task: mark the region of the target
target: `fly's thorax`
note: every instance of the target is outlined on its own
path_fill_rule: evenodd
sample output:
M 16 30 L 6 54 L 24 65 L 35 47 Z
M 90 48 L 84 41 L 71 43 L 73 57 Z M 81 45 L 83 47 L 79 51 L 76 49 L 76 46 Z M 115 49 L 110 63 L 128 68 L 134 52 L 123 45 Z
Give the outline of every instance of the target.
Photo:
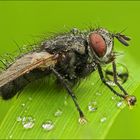
M 47 41 L 42 43 L 42 47 L 41 48 L 52 54 L 56 54 L 64 52 L 73 51 L 74 51 L 80 54 L 84 54 L 86 50 L 85 46 L 87 46 L 86 42 L 87 44 L 87 42 L 85 37 L 86 36 L 81 33 L 66 33 L 68 34 L 63 34 L 50 39 L 51 40 L 47 40 Z
M 100 63 L 105 64 L 111 62 L 114 58 L 113 52 L 114 40 L 111 33 L 106 30 L 107 29 L 100 28 L 91 32 L 87 35 L 87 39 L 89 46 L 89 50 L 90 56 L 94 59 Z

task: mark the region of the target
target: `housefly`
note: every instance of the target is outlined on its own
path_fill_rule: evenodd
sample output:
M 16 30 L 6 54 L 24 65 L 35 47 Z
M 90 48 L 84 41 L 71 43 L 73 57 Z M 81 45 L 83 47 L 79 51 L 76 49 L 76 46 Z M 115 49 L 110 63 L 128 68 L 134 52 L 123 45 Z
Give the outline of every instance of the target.
M 104 84 L 116 95 L 122 98 L 127 101 L 128 105 L 134 105 L 136 101 L 136 97 L 132 95 L 128 95 L 127 91 L 120 85 L 117 79 L 117 75 L 115 59 L 115 52 L 113 51 L 114 45 L 114 40 L 115 38 L 121 43 L 125 46 L 128 46 L 128 42 L 130 38 L 120 33 L 112 33 L 107 30 L 103 28 L 99 28 L 95 29 L 85 30 L 84 32 L 79 30 L 74 29 L 67 33 L 52 37 L 50 39 L 43 41 L 38 49 L 31 51 L 26 54 L 19 57 L 9 66 L 5 70 L 1 72 L 0 77 L 0 96 L 6 100 L 11 98 L 15 95 L 29 83 L 35 80 L 43 77 L 50 74 L 54 74 L 58 80 L 66 90 L 71 97 L 78 111 L 80 116 L 79 121 L 81 123 L 85 123 L 86 121 L 84 114 L 79 105 L 76 97 L 72 90 L 73 85 L 74 85 L 81 79 L 87 76 L 96 70 L 98 71 L 99 77 Z M 115 89 L 108 84 L 105 78 L 103 73 L 102 66 L 110 63 L 112 63 L 113 75 L 114 82 L 119 88 L 123 93 L 123 94 L 118 93 Z

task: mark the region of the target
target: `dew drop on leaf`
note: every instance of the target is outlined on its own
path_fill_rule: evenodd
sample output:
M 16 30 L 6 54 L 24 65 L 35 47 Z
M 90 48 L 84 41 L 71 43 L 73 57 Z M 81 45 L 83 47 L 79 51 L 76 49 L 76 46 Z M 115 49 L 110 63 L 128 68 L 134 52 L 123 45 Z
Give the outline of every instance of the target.
M 47 121 L 42 124 L 42 128 L 45 130 L 50 131 L 54 128 L 54 125 L 52 121 Z
M 111 98 L 112 100 L 116 100 L 116 96 L 112 96 Z
M 97 96 L 101 96 L 103 94 L 101 92 L 97 92 L 95 93 Z
M 32 122 L 28 122 L 24 124 L 23 123 L 23 127 L 26 129 L 31 129 L 34 125 L 34 123 Z
M 22 121 L 22 117 L 20 116 L 18 116 L 16 120 L 19 122 Z
M 118 103 L 117 101 L 117 107 L 120 108 L 120 109 L 124 107 L 124 102 L 123 101 L 119 101 Z
M 25 129 L 29 129 L 33 128 L 35 123 L 35 119 L 30 116 L 26 117 L 23 117 L 22 120 L 22 124 Z
M 61 116 L 63 112 L 61 111 L 63 110 L 58 109 L 57 110 L 54 114 L 55 117 L 57 117 Z
M 97 102 L 95 101 L 91 101 L 93 102 L 89 102 L 88 107 L 88 111 L 91 112 L 95 112 L 97 109 Z
M 22 103 L 21 106 L 24 107 L 25 107 L 25 103 Z
M 11 135 L 10 134 L 9 139 L 12 139 L 13 136 Z
M 107 118 L 106 117 L 102 117 L 100 120 L 101 124 L 102 123 L 106 122 Z
M 67 96 L 65 96 L 64 103 L 65 106 L 69 105 L 68 104 L 67 100 Z

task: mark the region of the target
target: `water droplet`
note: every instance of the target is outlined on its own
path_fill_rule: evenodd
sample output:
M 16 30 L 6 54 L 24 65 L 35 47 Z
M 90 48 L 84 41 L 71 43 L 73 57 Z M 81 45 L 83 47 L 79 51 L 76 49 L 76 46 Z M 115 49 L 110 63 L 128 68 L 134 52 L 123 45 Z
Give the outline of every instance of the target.
M 22 117 L 20 116 L 18 116 L 16 120 L 19 122 L 22 121 Z
M 123 65 L 119 63 L 116 63 L 117 78 L 118 82 L 121 84 L 125 83 L 128 79 L 129 73 L 128 75 L 128 71 L 126 67 L 126 66 Z M 115 82 L 114 84 L 113 80 L 114 82 L 113 78 L 114 80 L 113 75 L 113 70 L 112 65 L 110 65 L 106 68 L 105 73 L 105 77 L 109 85 L 114 86 L 115 86 Z
M 112 96 L 111 98 L 112 100 L 116 100 L 116 96 Z
M 88 108 L 89 112 L 95 112 L 97 109 L 97 102 L 95 101 L 93 101 L 88 104 Z
M 64 104 L 66 107 L 68 104 L 68 103 L 65 99 Z
M 111 86 L 116 86 L 116 84 L 115 83 L 111 81 L 107 81 L 106 83 Z
M 100 92 L 96 92 L 97 97 L 98 96 L 101 96 L 103 94 Z
M 57 117 L 61 116 L 63 112 L 61 111 L 63 110 L 58 109 L 57 110 L 54 114 L 55 117 Z
M 101 124 L 102 123 L 106 122 L 107 118 L 106 117 L 102 117 L 100 120 Z
M 10 134 L 9 139 L 12 139 L 13 136 L 11 135 Z
M 23 117 L 22 119 L 23 123 L 26 119 L 26 117 Z
M 124 106 L 124 102 L 123 101 L 119 101 L 117 104 L 118 109 L 119 108 L 123 108 Z
M 31 129 L 34 125 L 34 123 L 32 122 L 28 122 L 24 124 L 23 123 L 23 127 L 26 129 Z
M 64 103 L 65 106 L 69 105 L 68 104 L 67 100 L 68 96 L 65 96 Z
M 54 127 L 54 125 L 52 121 L 46 121 L 46 122 L 42 124 L 42 128 L 45 130 L 49 131 L 53 129 Z
M 35 119 L 30 116 L 26 117 L 23 117 L 22 120 L 22 124 L 25 129 L 29 129 L 33 128 L 33 127 L 35 123 Z
M 25 107 L 25 103 L 22 103 L 21 106 L 24 107 Z

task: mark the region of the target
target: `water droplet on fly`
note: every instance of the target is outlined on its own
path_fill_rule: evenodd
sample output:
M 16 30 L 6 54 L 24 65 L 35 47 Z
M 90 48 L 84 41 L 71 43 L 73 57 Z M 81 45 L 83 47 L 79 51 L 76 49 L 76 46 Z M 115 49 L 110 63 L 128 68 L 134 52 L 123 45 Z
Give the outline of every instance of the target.
M 123 65 L 119 63 L 116 64 L 117 78 L 118 82 L 121 84 L 125 83 L 128 79 L 129 73 L 128 75 L 128 71 L 126 67 L 126 66 Z M 110 65 L 106 68 L 105 73 L 105 77 L 107 81 L 108 84 L 112 86 L 116 86 L 115 85 L 113 77 L 113 70 L 112 65 Z
M 25 129 L 29 129 L 33 128 L 33 127 L 35 123 L 35 119 L 30 116 L 26 117 L 23 117 L 22 120 L 22 124 Z
M 58 109 L 57 110 L 54 114 L 55 117 L 57 117 L 61 116 L 63 112 L 61 111 L 63 110 Z
M 89 112 L 95 112 L 97 109 L 97 102 L 95 101 L 93 101 L 88 104 L 88 108 Z
M 102 123 L 106 122 L 107 118 L 106 117 L 102 117 L 100 120 L 101 124 Z
M 42 127 L 43 129 L 49 131 L 53 129 L 54 127 L 54 125 L 52 121 L 48 121 L 44 123 L 43 122 Z

